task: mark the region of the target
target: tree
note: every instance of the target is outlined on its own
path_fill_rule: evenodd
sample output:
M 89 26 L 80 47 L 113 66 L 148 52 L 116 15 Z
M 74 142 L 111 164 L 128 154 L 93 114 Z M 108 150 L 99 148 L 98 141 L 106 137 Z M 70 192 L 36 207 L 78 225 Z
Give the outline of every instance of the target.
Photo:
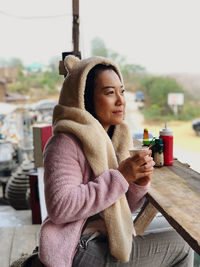
M 8 61 L 8 66 L 11 67 L 18 67 L 16 68 L 21 67 L 23 66 L 23 63 L 21 59 L 19 58 L 14 57 L 12 58 Z
M 97 56 L 108 57 L 108 52 L 104 42 L 101 38 L 97 37 L 95 38 L 91 41 L 91 52 L 92 56 Z
M 117 52 L 107 48 L 104 42 L 101 38 L 97 37 L 93 39 L 91 43 L 91 52 L 92 56 L 100 56 L 108 58 L 114 61 L 119 67 L 122 73 L 124 79 L 128 84 L 128 82 L 132 77 L 133 74 L 139 73 L 143 73 L 145 72 L 145 68 L 139 65 L 129 64 L 127 62 L 126 57 L 122 56 L 118 53 Z
M 175 81 L 175 79 L 168 77 L 152 77 L 147 76 L 140 79 L 140 83 L 141 87 L 140 90 L 144 91 L 146 100 L 145 111 L 146 114 L 152 114 L 157 116 L 161 116 L 166 115 L 173 112 L 169 109 L 169 107 L 167 102 L 168 100 L 168 93 L 179 92 L 184 92 L 183 88 Z

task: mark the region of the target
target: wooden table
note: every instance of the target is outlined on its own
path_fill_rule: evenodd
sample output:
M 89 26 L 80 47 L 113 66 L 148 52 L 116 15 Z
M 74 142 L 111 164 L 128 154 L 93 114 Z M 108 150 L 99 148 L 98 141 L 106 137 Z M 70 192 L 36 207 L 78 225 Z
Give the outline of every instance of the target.
M 150 189 L 147 195 L 147 202 L 134 222 L 137 234 L 141 235 L 153 218 L 154 218 L 158 211 L 161 212 L 174 229 L 179 233 L 198 254 L 200 254 L 200 174 L 189 168 L 189 165 L 181 163 L 176 159 L 173 166 L 166 166 L 159 168 L 155 168 L 153 175 Z

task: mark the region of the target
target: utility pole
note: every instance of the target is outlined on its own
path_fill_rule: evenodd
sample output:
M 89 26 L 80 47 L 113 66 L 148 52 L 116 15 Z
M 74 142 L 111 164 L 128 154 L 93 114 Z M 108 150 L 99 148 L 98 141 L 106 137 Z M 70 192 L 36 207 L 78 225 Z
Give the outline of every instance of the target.
M 64 66 L 64 60 L 66 56 L 70 55 L 74 55 L 80 58 L 81 60 L 81 53 L 79 50 L 79 26 L 80 22 L 79 17 L 79 0 L 72 0 L 72 6 L 73 20 L 72 35 L 73 51 L 69 52 L 62 52 L 62 61 L 59 62 L 59 73 L 60 75 L 64 75 L 65 78 L 67 74 L 67 72 Z
M 79 0 L 72 0 L 73 2 L 73 8 L 72 6 L 73 12 L 73 26 L 72 33 L 73 47 L 73 51 L 74 55 L 79 56 L 80 58 L 79 43 L 79 22 L 80 24 L 79 15 Z

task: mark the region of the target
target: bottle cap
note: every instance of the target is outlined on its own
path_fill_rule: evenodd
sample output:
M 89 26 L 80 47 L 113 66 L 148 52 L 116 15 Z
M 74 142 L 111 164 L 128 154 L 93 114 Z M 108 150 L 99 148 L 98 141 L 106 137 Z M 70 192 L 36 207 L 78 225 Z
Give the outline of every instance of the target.
M 165 122 L 165 128 L 163 129 L 159 132 L 160 136 L 173 136 L 173 131 L 168 128 L 167 127 L 167 122 Z
M 160 138 L 156 138 L 155 140 L 155 144 L 158 145 L 163 145 L 163 140 Z
M 163 140 L 160 138 L 156 138 L 155 140 L 154 151 L 157 152 L 162 153 L 163 151 L 164 143 L 163 145 Z

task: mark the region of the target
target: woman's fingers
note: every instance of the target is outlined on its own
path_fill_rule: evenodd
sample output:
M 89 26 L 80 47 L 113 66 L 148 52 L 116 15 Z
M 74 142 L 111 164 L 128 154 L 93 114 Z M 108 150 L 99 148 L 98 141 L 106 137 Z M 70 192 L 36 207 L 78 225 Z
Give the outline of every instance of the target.
M 136 174 L 136 180 L 139 185 L 140 183 L 140 181 L 145 180 L 147 183 L 150 180 L 152 175 L 155 163 L 153 160 L 153 158 L 148 155 L 147 155 L 142 158 L 141 157 L 136 161 L 137 165 Z
M 153 169 L 152 171 L 140 172 L 138 172 L 136 176 L 136 180 L 137 180 L 144 177 L 149 176 L 151 176 L 153 172 Z
M 148 161 L 145 165 L 141 165 L 138 169 L 138 171 L 144 173 L 144 172 L 153 171 L 154 168 L 153 168 L 155 164 L 156 163 L 152 160 Z
M 136 159 L 134 157 L 130 159 L 138 165 L 136 166 L 149 165 L 147 166 L 151 165 L 153 166 L 155 165 L 155 161 L 154 163 L 153 158 L 148 155 L 144 156 L 143 157 L 141 156 Z
M 128 158 L 119 164 L 118 170 L 122 173 L 126 180 L 130 183 L 136 182 L 139 179 L 146 177 L 147 180 L 150 180 L 153 171 L 153 167 L 155 164 L 151 156 L 151 152 L 149 151 L 141 151 L 143 152 L 139 152 L 136 156 Z
M 131 157 L 132 160 L 136 162 L 142 159 L 142 158 L 151 156 L 152 152 L 151 150 L 146 150 L 142 151 L 136 152 L 138 153 L 134 155 L 136 156 Z

